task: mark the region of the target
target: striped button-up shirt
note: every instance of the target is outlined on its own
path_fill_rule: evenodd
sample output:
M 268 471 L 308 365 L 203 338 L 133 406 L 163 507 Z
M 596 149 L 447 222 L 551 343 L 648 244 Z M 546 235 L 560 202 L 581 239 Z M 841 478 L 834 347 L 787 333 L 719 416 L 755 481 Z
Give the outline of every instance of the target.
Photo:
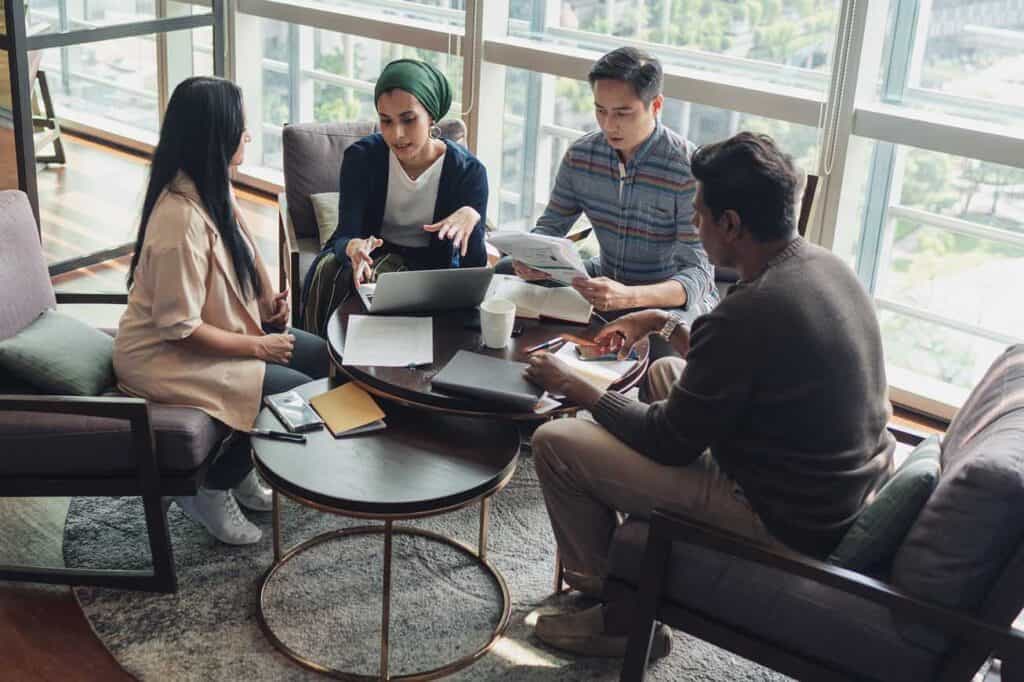
M 638 149 L 632 160 L 624 164 L 599 130 L 586 134 L 570 147 L 563 158 L 548 205 L 532 232 L 561 237 L 566 235 L 581 213 L 585 213 L 595 230 L 600 246 L 600 255 L 590 267 L 592 276 L 605 276 L 627 285 L 653 284 L 670 279 L 678 281 L 686 291 L 686 309 L 698 313 L 707 312 L 717 304 L 718 296 L 712 267 L 691 221 L 696 182 L 691 173 L 689 159 L 695 145 L 661 125 L 659 120 L 653 133 Z

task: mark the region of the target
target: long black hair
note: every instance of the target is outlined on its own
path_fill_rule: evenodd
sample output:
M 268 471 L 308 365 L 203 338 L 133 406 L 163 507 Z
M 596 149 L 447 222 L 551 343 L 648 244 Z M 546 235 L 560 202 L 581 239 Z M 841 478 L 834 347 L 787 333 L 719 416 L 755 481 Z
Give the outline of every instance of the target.
M 240 286 L 249 295 L 260 296 L 262 292 L 253 257 L 243 240 L 232 207 L 230 192 L 229 166 L 245 130 L 241 91 L 237 85 L 225 79 L 209 77 L 192 77 L 183 81 L 175 88 L 167 107 L 157 147 L 154 153 L 134 252 L 128 274 L 128 285 L 131 286 L 144 241 L 148 222 L 160 195 L 181 170 L 195 183 L 202 204 L 212 219 L 231 257 Z

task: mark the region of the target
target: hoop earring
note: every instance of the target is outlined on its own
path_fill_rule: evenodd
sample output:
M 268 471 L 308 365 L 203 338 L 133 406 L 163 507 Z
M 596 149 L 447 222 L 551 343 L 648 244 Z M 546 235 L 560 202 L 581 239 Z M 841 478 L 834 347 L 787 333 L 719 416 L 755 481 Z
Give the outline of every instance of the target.
M 439 125 L 434 124 L 429 127 L 429 136 L 433 139 L 440 139 L 442 136 L 442 131 Z

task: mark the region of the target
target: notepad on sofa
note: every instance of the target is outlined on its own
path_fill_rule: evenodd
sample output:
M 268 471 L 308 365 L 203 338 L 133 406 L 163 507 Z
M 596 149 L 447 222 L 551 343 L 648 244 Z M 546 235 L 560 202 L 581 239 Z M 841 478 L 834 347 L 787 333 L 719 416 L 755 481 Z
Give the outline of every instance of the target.
M 459 350 L 449 363 L 432 379 L 432 387 L 443 391 L 472 397 L 524 410 L 532 410 L 544 392 L 542 388 L 526 380 L 523 375 L 527 363 L 516 362 L 463 350 Z
M 516 276 L 502 275 L 494 275 L 486 298 L 504 298 L 516 304 L 516 316 L 531 319 L 538 319 L 543 317 L 584 324 L 589 323 L 593 308 L 591 304 L 572 287 L 547 287 L 529 283 Z
M 385 428 L 384 413 L 370 394 L 353 382 L 350 382 L 312 398 L 309 402 L 320 415 L 329 429 L 335 437 L 354 435 Z

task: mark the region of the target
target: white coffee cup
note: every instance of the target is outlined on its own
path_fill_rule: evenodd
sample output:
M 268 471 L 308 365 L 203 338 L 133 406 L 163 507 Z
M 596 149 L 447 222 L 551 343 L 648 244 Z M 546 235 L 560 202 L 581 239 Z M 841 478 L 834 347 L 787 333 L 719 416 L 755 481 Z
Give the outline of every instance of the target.
M 514 325 L 516 308 L 515 304 L 509 300 L 498 298 L 492 298 L 484 301 L 480 304 L 480 323 L 483 341 L 486 347 L 496 349 L 505 348 L 509 343 Z

